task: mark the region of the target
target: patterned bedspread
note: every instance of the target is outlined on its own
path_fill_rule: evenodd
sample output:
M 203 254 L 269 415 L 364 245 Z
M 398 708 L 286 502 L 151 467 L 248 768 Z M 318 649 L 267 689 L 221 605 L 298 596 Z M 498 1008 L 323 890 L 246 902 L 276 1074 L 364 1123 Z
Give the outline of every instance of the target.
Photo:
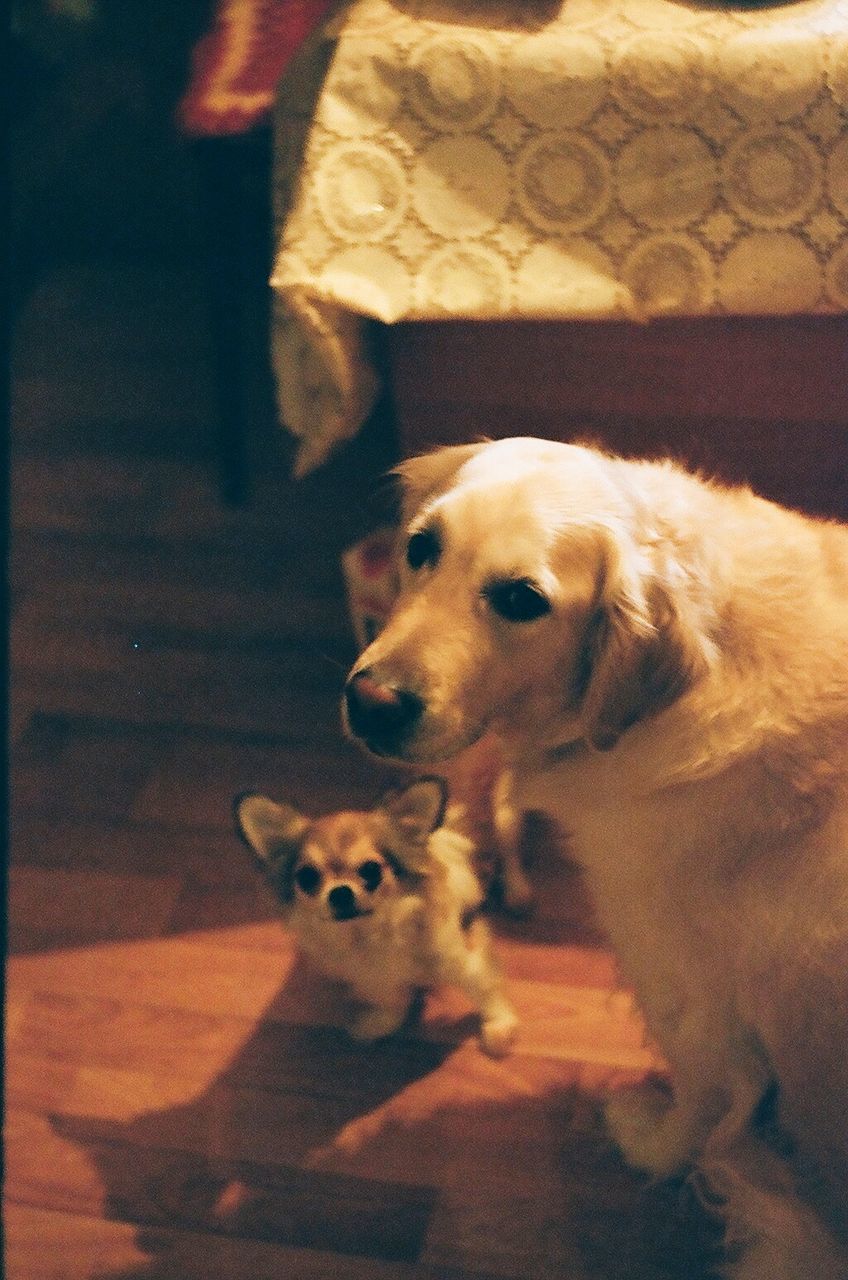
M 282 223 L 273 281 L 279 302 L 274 341 L 284 421 L 302 439 L 299 470 L 307 470 L 358 429 L 375 395 L 376 380 L 367 355 L 367 319 L 486 318 L 622 318 L 638 322 L 662 315 L 829 313 L 848 310 L 848 0 L 808 0 L 773 6 L 639 0 L 562 0 L 561 6 L 498 0 L 355 0 L 340 22 L 335 52 L 315 103 L 293 200 Z M 278 121 L 281 140 L 290 128 L 284 92 Z

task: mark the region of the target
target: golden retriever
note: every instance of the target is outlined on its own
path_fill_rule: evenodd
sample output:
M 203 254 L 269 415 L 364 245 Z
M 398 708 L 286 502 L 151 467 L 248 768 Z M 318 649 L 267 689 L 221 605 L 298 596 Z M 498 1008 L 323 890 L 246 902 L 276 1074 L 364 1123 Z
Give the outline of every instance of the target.
M 660 1176 L 693 1166 L 707 1196 L 720 1203 L 727 1225 L 729 1273 L 739 1280 L 834 1280 L 848 1276 L 848 528 L 804 517 L 739 489 L 708 483 L 669 463 L 628 462 L 585 447 L 522 438 L 439 450 L 403 464 L 405 548 L 401 595 L 386 628 L 358 659 L 346 685 L 343 713 L 348 732 L 376 754 L 427 764 L 454 756 L 489 731 L 503 740 L 516 809 L 542 810 L 563 825 L 593 892 L 598 911 L 672 1070 L 673 1099 L 647 1085 L 611 1098 L 607 1124 L 629 1162 Z

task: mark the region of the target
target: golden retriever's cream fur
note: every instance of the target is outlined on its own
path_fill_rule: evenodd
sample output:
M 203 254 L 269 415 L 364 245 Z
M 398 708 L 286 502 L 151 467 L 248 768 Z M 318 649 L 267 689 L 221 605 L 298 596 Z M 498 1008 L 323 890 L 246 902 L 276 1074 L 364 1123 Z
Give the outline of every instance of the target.
M 835 1280 L 848 1272 L 848 529 L 791 513 L 748 492 L 707 483 L 670 464 L 623 461 L 586 448 L 525 438 L 447 449 L 402 464 L 408 549 L 400 600 L 386 627 L 352 671 L 344 708 L 349 730 L 375 752 L 421 763 L 452 757 L 490 730 L 503 739 L 517 808 L 542 810 L 562 823 L 593 890 L 599 912 L 673 1070 L 674 1102 L 647 1087 L 613 1097 L 607 1112 L 610 1128 L 629 1161 L 660 1176 L 694 1164 L 707 1193 L 723 1203 L 738 1280 Z

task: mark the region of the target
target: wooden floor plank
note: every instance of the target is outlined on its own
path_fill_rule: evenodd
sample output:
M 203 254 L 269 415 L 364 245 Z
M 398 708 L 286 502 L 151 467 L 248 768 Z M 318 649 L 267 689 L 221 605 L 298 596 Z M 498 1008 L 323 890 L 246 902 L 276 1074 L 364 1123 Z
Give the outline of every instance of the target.
M 10 962 L 8 978 L 10 996 L 34 992 L 85 1000 L 93 991 L 119 1003 L 134 1002 L 195 1014 L 211 1011 L 236 1018 L 259 1017 L 310 1026 L 323 1016 L 337 1024 L 349 1009 L 348 1003 L 333 997 L 333 987 L 316 977 L 303 983 L 296 956 L 288 940 L 281 937 L 278 949 L 228 945 L 215 945 L 215 931 L 193 942 L 182 934 L 164 941 L 115 943 L 18 956 Z M 554 1058 L 647 1069 L 657 1064 L 653 1053 L 644 1045 L 642 1028 L 629 996 L 592 987 L 509 978 L 507 986 L 522 1014 L 519 1047 Z M 467 1002 L 455 991 L 436 991 L 428 998 L 418 1033 L 443 1043 L 455 1043 L 472 1033 Z M 279 937 L 271 920 L 267 930 L 269 940 Z M 250 968 L 250 984 L 244 982 L 246 965 Z
M 599 1131 L 597 1110 L 589 1101 L 614 1079 L 610 1072 L 562 1073 L 551 1064 L 520 1058 L 509 1073 L 465 1052 L 448 1057 L 436 1068 L 438 1088 L 427 1074 L 412 1078 L 397 1092 L 388 1091 L 366 1111 L 352 1091 L 337 1097 L 321 1093 L 263 1091 L 220 1084 L 196 1092 L 175 1077 L 156 1110 L 150 1108 L 152 1078 L 133 1071 L 109 1075 L 81 1068 L 72 1082 L 54 1072 L 55 1098 L 41 1084 L 37 1096 L 49 1115 L 36 1115 L 23 1101 L 26 1085 L 16 1080 L 10 1101 L 8 1193 L 16 1201 L 96 1214 L 104 1186 L 124 1204 L 140 1198 L 143 1187 L 130 1194 L 139 1167 L 149 1171 L 148 1183 L 161 1184 L 179 1170 L 179 1180 L 218 1188 L 233 1181 L 256 1188 L 269 1180 L 306 1195 L 365 1194 L 359 1183 L 369 1183 L 368 1198 L 389 1206 L 426 1203 L 431 1209 L 445 1197 L 464 1205 L 464 1212 L 480 1214 L 480 1201 L 498 1200 L 507 1212 L 528 1202 L 576 1192 L 588 1182 L 603 1183 L 602 1195 L 635 1197 L 640 1180 L 625 1169 Z M 251 1118 L 262 1136 L 251 1141 L 248 1125 Z M 410 1148 L 407 1131 L 414 1124 L 417 1142 Z M 124 1216 L 141 1217 L 140 1209 L 124 1209 Z M 79 1150 L 86 1152 L 87 1168 L 80 1167 Z M 332 1221 L 333 1209 L 328 1205 L 321 1216 Z
M 278 1280 L 282 1277 L 295 1277 L 299 1280 L 463 1280 L 467 1272 L 367 1257 L 344 1256 L 328 1250 L 287 1248 L 268 1242 L 218 1234 L 162 1228 L 139 1232 L 134 1224 L 35 1209 L 27 1206 L 10 1206 L 7 1221 L 7 1274 L 10 1280 L 135 1280 L 232 1280 L 235 1275 L 249 1276 L 253 1280 Z M 503 1273 L 473 1272 L 476 1280 L 504 1280 Z
M 66 812 L 52 816 L 34 808 L 25 810 L 21 806 L 14 814 L 12 825 L 12 865 L 107 871 L 131 875 L 143 869 L 146 874 L 157 875 L 175 871 L 179 874 L 203 875 L 206 883 L 216 883 L 222 891 L 257 886 L 261 879 L 251 858 L 235 844 L 229 816 L 206 810 L 203 815 L 205 821 L 191 828 L 159 821 L 137 822 L 125 818 L 115 821 L 95 816 L 79 816 Z M 245 743 L 245 757 L 249 760 L 253 747 Z
M 177 875 L 155 876 L 85 870 L 62 870 L 33 867 L 14 867 L 9 875 L 9 947 L 16 952 L 74 946 L 124 938 L 159 937 L 165 930 L 174 912 L 183 883 Z
M 291 1165 L 197 1153 L 185 1149 L 140 1144 L 132 1127 L 123 1138 L 117 1127 L 54 1116 L 49 1126 L 27 1127 L 13 1111 L 9 1121 L 13 1136 L 19 1127 L 27 1166 L 18 1169 L 10 1163 L 8 1193 L 12 1202 L 96 1217 L 102 1213 L 146 1229 L 168 1228 L 236 1235 L 247 1240 L 266 1240 L 298 1248 L 320 1248 L 342 1254 L 413 1262 L 420 1254 L 435 1196 L 434 1189 L 322 1171 L 299 1169 Z M 64 1181 L 68 1146 L 75 1154 L 83 1147 L 90 1172 L 87 1179 L 76 1168 L 69 1184 Z M 108 1187 L 108 1199 L 104 1202 L 103 1184 Z

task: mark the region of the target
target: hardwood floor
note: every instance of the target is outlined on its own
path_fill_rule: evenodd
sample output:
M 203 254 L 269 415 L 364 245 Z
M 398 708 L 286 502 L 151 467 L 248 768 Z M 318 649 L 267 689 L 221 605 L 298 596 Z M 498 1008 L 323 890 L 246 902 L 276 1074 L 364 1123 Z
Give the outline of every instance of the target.
M 597 1100 L 608 1087 L 658 1065 L 568 866 L 539 837 L 531 850 L 540 903 L 532 921 L 519 925 L 495 916 L 498 944 L 523 1024 L 516 1053 L 499 1063 L 482 1056 L 460 997 L 441 992 L 428 1001 L 419 1025 L 375 1048 L 356 1047 L 337 1027 L 341 999 L 300 963 L 230 823 L 230 797 L 249 786 L 317 811 L 373 799 L 387 778 L 341 739 L 336 703 L 352 650 L 339 567 L 339 551 L 385 514 L 378 478 L 392 455 L 376 431 L 299 486 L 287 480 L 287 445 L 266 439 L 253 504 L 235 512 L 218 505 L 210 451 L 211 382 L 194 278 L 153 267 L 63 267 L 44 281 L 21 320 L 15 353 L 12 680 L 13 819 L 6 1036 L 6 1274 L 13 1280 L 281 1280 L 695 1280 L 706 1273 L 711 1231 L 683 1185 L 652 1186 L 624 1168 L 598 1125 Z

